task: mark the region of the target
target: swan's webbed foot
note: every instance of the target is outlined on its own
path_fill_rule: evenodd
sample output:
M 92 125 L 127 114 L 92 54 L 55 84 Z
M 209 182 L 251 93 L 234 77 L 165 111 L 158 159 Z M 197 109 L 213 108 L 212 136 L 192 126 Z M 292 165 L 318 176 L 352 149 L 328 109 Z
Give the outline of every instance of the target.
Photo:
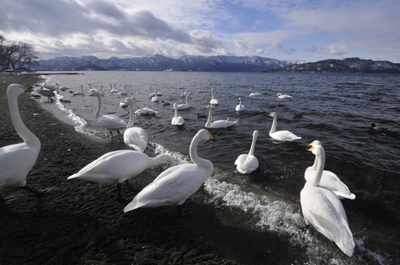
M 179 217 L 192 216 L 194 216 L 194 210 L 193 212 L 192 207 L 194 203 L 195 202 L 191 199 L 187 199 L 182 205 L 179 205 L 177 206 Z

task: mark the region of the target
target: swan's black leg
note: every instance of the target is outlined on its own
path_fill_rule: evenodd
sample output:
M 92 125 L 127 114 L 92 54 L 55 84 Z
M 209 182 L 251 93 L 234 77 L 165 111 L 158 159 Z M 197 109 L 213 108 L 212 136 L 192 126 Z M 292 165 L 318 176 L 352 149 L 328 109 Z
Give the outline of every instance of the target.
M 193 200 L 189 199 L 188 199 L 181 205 L 179 205 L 177 206 L 179 217 L 192 216 L 194 215 L 194 211 L 191 208 L 193 206 L 194 202 Z M 187 207 L 191 207 L 190 208 L 190 209 L 187 209 Z
M 121 183 L 118 183 L 117 186 L 117 200 L 122 203 L 127 203 L 131 201 L 130 199 L 124 199 L 121 194 Z
M 112 131 L 110 131 L 111 137 L 113 137 L 113 135 Z

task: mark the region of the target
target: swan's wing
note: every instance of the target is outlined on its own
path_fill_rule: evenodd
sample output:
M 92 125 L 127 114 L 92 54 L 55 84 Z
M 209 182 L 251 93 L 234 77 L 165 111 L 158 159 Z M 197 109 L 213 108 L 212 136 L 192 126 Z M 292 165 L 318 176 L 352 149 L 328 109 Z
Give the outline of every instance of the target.
M 131 203 L 129 203 L 124 209 L 124 213 L 141 207 L 156 207 L 170 205 L 178 205 L 182 203 L 190 196 L 198 190 L 205 179 L 209 176 L 211 172 L 192 164 L 176 165 L 168 169 L 159 175 L 156 179 L 137 194 Z
M 100 117 L 99 115 L 98 121 L 100 124 L 107 128 L 111 128 L 120 129 L 126 128 L 127 124 L 124 120 L 117 116 L 113 115 L 101 115 Z
M 257 169 L 259 165 L 258 160 L 255 156 L 243 154 L 239 156 L 235 162 L 238 171 L 243 174 L 247 174 L 252 172 Z
M 351 193 L 349 189 L 339 178 L 336 174 L 330 171 L 324 170 L 322 176 L 320 183 L 321 186 L 325 186 L 331 190 L 337 195 L 344 198 L 350 199 L 354 200 L 356 196 L 352 193 Z
M 299 139 L 301 139 L 302 138 L 289 131 L 285 130 L 280 130 L 282 131 L 277 131 L 269 135 L 273 138 L 280 141 L 291 141 Z
M 354 243 L 352 234 L 348 226 L 347 219 L 343 206 L 337 196 L 333 192 L 326 188 L 322 187 L 313 187 L 307 184 L 306 184 L 300 194 L 302 211 L 306 222 L 314 226 L 316 230 L 317 230 L 330 240 L 334 241 L 345 254 L 351 257 L 354 250 Z
M 146 150 L 148 142 L 148 138 L 147 134 L 144 129 L 143 129 L 139 127 L 132 127 L 125 130 L 124 135 L 124 140 L 125 144 L 141 152 L 143 152 Z

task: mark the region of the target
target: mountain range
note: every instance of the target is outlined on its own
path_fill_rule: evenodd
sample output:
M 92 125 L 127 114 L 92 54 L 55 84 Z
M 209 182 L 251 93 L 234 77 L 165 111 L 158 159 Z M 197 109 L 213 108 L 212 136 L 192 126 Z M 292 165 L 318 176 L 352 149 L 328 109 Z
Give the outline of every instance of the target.
M 118 70 L 133 71 L 190 71 L 213 72 L 275 72 L 279 71 L 288 72 L 345 72 L 400 73 L 400 64 L 384 61 L 379 61 L 367 60 L 356 58 L 349 58 L 342 60 L 331 59 L 314 62 L 295 61 L 279 60 L 270 58 L 255 56 L 194 56 L 186 55 L 176 59 L 157 54 L 149 57 L 138 57 L 121 59 L 116 57 L 112 57 L 108 59 L 100 59 L 94 56 L 70 57 L 58 57 L 53 59 L 43 60 L 39 60 L 35 70 L 40 71 L 114 71 Z

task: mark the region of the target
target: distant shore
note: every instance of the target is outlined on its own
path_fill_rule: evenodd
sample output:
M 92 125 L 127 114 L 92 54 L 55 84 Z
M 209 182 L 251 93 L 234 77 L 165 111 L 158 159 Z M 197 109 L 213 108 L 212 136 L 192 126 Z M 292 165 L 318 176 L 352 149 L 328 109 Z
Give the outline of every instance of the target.
M 202 188 L 193 196 L 195 217 L 178 218 L 176 208 L 166 207 L 136 210 L 127 214 L 122 211 L 125 205 L 116 201 L 116 187 L 112 185 L 102 185 L 81 181 L 67 181 L 67 177 L 78 171 L 85 165 L 107 152 L 112 151 L 107 144 L 100 144 L 75 131 L 73 127 L 64 124 L 43 109 L 26 93 L 19 98 L 19 105 L 22 118 L 28 128 L 41 140 L 42 146 L 37 162 L 27 178 L 28 185 L 36 189 L 49 189 L 47 197 L 39 199 L 29 192 L 16 188 L 6 188 L 1 191 L 2 197 L 9 199 L 4 203 L 0 203 L 0 264 L 304 264 L 301 246 L 295 247 L 289 243 L 289 238 L 283 240 L 281 235 L 259 231 L 247 222 L 246 213 L 230 208 L 216 209 L 209 201 L 206 193 Z M 9 83 L 19 83 L 28 87 L 42 80 L 36 75 L 0 75 L 0 146 L 21 142 L 12 125 L 7 104 L 6 90 Z M 143 176 L 132 180 L 132 184 L 137 188 L 137 192 L 146 185 L 146 181 L 155 177 L 143 172 Z M 123 186 L 123 196 L 127 197 L 136 195 Z

